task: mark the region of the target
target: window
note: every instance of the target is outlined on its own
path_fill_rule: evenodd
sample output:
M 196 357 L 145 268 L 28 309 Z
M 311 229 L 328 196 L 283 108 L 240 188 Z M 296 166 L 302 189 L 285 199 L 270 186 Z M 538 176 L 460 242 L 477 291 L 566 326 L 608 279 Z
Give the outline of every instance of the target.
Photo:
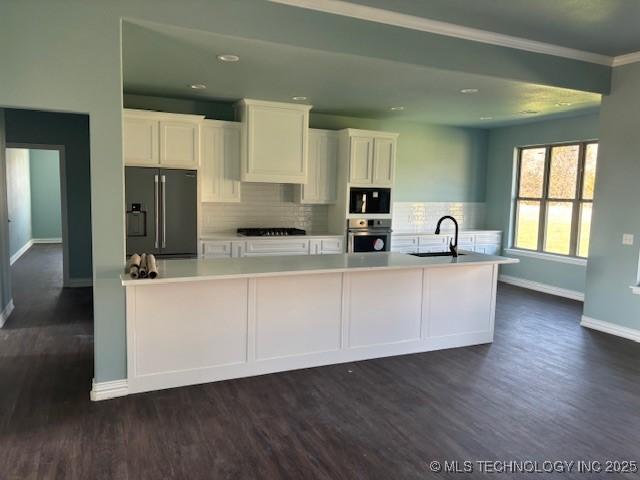
M 588 253 L 598 147 L 598 142 L 582 142 L 567 144 L 518 148 L 517 184 L 516 188 L 514 233 L 513 238 L 515 248 L 567 256 L 587 257 Z

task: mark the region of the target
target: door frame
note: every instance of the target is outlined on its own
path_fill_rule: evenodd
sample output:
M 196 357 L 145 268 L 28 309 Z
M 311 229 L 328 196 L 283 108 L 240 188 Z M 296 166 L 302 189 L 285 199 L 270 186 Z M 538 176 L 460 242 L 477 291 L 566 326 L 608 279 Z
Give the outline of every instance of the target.
M 63 252 L 63 287 L 72 287 L 76 286 L 70 281 L 69 272 L 69 257 L 68 234 L 67 199 L 66 165 L 65 154 L 65 145 L 28 143 L 19 143 L 7 142 L 5 148 L 9 148 L 35 150 L 51 150 L 58 151 L 59 157 L 60 187 L 61 211 L 61 229 Z M 6 189 L 6 175 L 4 188 Z

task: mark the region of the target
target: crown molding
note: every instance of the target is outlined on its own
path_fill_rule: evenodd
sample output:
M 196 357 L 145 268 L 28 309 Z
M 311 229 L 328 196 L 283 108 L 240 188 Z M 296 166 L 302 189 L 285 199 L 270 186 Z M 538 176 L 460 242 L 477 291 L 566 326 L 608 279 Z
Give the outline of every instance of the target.
M 565 58 L 608 66 L 615 66 L 640 61 L 640 52 L 632 54 L 615 57 L 569 48 L 551 44 L 448 23 L 363 5 L 355 4 L 342 0 L 268 0 L 274 3 L 297 7 L 374 22 L 483 43 Z
M 612 62 L 612 66 L 615 67 L 629 64 L 633 63 L 640 62 L 640 50 L 639 52 L 635 52 L 627 54 L 614 57 Z

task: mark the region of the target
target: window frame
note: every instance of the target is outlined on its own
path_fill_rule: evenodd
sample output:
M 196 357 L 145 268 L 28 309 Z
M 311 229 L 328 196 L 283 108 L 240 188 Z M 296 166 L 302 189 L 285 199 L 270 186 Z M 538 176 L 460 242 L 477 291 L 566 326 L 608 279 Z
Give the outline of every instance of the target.
M 597 139 L 586 140 L 548 144 L 532 145 L 517 147 L 517 156 L 513 206 L 512 249 L 528 252 L 534 252 L 547 255 L 555 255 L 563 257 L 582 259 L 587 259 L 588 256 L 578 256 L 580 237 L 580 218 L 583 204 L 589 203 L 593 205 L 593 198 L 589 199 L 583 198 L 586 155 L 588 145 L 600 143 Z M 555 147 L 579 146 L 578 164 L 575 194 L 573 199 L 549 197 L 550 177 L 552 152 Z M 548 205 L 550 203 L 567 203 L 572 204 L 572 215 L 570 236 L 569 253 L 565 254 L 553 252 L 545 250 L 546 226 Z M 520 197 L 522 155 L 524 150 L 545 148 L 545 154 L 542 191 L 541 197 Z M 518 236 L 518 209 L 521 201 L 531 201 L 540 203 L 538 230 L 537 249 L 532 249 L 516 246 Z M 596 183 L 597 181 L 597 162 L 596 164 Z

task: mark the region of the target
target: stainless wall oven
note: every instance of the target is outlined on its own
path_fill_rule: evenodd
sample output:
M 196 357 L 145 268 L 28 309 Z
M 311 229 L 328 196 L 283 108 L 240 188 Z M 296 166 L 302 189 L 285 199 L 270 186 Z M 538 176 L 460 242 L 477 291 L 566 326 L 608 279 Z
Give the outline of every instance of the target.
M 387 214 L 391 213 L 391 189 L 387 188 L 361 188 L 351 187 L 349 195 L 349 213 L 354 214 Z
M 391 236 L 391 219 L 348 219 L 348 253 L 369 252 L 385 252 L 390 250 Z

